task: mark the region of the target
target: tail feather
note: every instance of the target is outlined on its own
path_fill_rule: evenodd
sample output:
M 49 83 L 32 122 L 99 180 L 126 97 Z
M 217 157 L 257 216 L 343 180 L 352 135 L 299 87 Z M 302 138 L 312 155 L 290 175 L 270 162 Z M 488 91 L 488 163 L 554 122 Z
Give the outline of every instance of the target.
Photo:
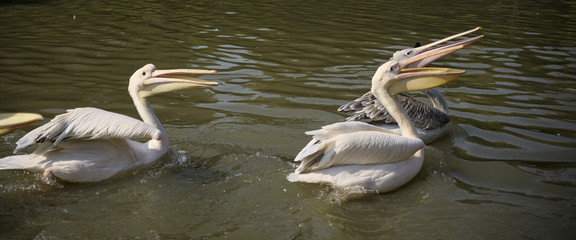
M 34 158 L 29 155 L 12 155 L 14 156 L 10 156 L 0 159 L 0 170 L 5 170 L 24 169 L 30 169 L 35 167 L 38 163 L 37 159 Z
M 312 139 L 296 156 L 294 161 L 301 161 L 306 158 L 313 154 L 317 153 L 319 151 L 323 148 L 324 148 L 324 144 L 321 144 L 320 140 Z

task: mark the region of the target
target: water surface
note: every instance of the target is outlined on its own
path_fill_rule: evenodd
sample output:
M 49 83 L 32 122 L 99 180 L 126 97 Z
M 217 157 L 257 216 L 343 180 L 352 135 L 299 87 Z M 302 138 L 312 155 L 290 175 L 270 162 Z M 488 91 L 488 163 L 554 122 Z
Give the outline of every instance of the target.
M 165 94 L 151 99 L 154 109 L 170 136 L 171 150 L 156 163 L 103 182 L 88 184 L 43 181 L 39 174 L 17 171 L 0 171 L 0 239 L 129 239 L 140 238 L 153 239 L 383 239 L 572 239 L 576 234 L 576 53 L 576 5 L 570 1 L 541 1 L 537 3 L 469 1 L 447 5 L 442 1 L 241 1 L 56 1 L 12 1 L 0 3 L 2 22 L 0 44 L 0 112 L 37 112 L 48 120 L 70 108 L 91 106 L 138 117 L 126 90 L 129 76 L 146 63 L 153 63 L 159 68 L 201 68 L 218 70 L 220 74 L 202 78 L 220 82 L 220 86 Z M 373 71 L 396 51 L 418 42 L 427 43 L 480 25 L 485 38 L 431 65 L 464 69 L 468 72 L 442 89 L 451 109 L 451 122 L 446 136 L 425 148 L 425 163 L 421 172 L 407 185 L 392 193 L 349 196 L 326 185 L 291 183 L 284 178 L 295 169 L 292 159 L 310 139 L 303 133 L 346 118 L 335 109 L 369 90 Z M 0 156 L 10 155 L 17 142 L 31 127 L 0 137 Z

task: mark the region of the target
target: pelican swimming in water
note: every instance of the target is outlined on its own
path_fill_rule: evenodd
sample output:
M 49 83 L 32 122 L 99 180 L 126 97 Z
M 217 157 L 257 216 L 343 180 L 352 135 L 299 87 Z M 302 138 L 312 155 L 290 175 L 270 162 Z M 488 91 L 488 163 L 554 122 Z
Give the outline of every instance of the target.
M 416 130 L 405 111 L 395 99 L 395 95 L 401 92 L 422 90 L 435 87 L 455 79 L 465 71 L 442 68 L 421 68 L 403 69 L 408 65 L 424 59 L 460 49 L 463 45 L 447 48 L 443 50 L 426 52 L 405 60 L 398 61 L 394 60 L 388 62 L 379 67 L 372 79 L 371 91 L 398 123 L 401 130 L 401 135 L 383 128 L 363 122 L 341 122 L 322 127 L 321 129 L 307 132 L 313 138 L 300 152 L 294 159 L 301 162 L 295 172 L 288 175 L 287 179 L 292 182 L 329 183 L 335 187 L 348 188 L 355 188 L 359 187 L 364 190 L 383 192 L 391 191 L 405 184 L 415 176 L 421 169 L 424 155 L 423 151 L 424 143 L 419 137 Z
M 450 119 L 448 111 L 448 105 L 442 94 L 439 90 L 434 88 L 421 91 L 430 99 L 432 106 L 418 100 L 406 94 L 402 93 L 397 96 L 397 100 L 406 111 L 409 117 L 415 125 L 418 133 L 422 140 L 427 144 L 432 142 L 443 134 Z M 352 116 L 348 117 L 346 121 L 358 121 L 366 119 L 371 123 L 399 133 L 400 130 L 393 117 L 388 113 L 386 109 L 376 98 L 370 91 L 355 100 L 339 107 L 337 111 L 344 112 L 352 112 Z M 473 29 L 447 37 L 420 47 L 418 42 L 415 47 L 402 50 L 395 52 L 389 61 L 401 61 L 425 52 L 449 48 L 453 46 L 461 45 L 466 46 L 471 44 L 483 36 L 479 36 L 465 39 L 441 46 L 436 46 L 444 42 L 472 33 L 482 28 L 478 27 Z M 423 67 L 432 62 L 451 52 L 447 52 L 415 62 L 405 68 L 416 68 Z
M 123 115 L 95 108 L 81 108 L 71 109 L 64 113 L 57 116 L 49 122 L 33 130 L 17 141 L 17 146 L 14 153 L 19 153 L 31 145 L 38 144 L 36 149 L 32 154 L 10 156 L 0 159 L 0 170 L 9 169 L 23 169 L 36 172 L 43 172 L 44 177 L 56 177 L 69 182 L 95 182 L 107 179 L 121 172 L 150 163 L 164 155 L 169 147 L 168 135 L 152 110 L 147 98 L 157 94 L 187 88 L 218 85 L 218 83 L 199 79 L 181 76 L 187 74 L 211 74 L 217 72 L 213 70 L 179 69 L 167 70 L 157 70 L 153 64 L 147 64 L 132 75 L 129 82 L 128 91 L 140 116 L 142 121 Z M 133 138 L 146 138 L 151 140 L 144 143 L 129 140 Z

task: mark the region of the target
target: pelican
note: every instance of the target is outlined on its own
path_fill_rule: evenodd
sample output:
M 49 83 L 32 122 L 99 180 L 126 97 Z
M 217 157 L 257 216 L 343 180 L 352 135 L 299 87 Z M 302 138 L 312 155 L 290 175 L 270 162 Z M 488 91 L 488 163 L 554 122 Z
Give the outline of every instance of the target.
M 443 134 L 450 119 L 448 109 L 448 105 L 442 94 L 439 90 L 434 88 L 421 91 L 430 99 L 432 106 L 417 100 L 409 95 L 402 93 L 397 96 L 397 100 L 406 111 L 409 117 L 415 125 L 418 133 L 422 140 L 427 144 L 432 142 Z M 337 111 L 344 112 L 353 112 L 352 116 L 348 117 L 346 121 L 359 121 L 364 119 L 368 119 L 370 123 L 378 125 L 399 133 L 400 130 L 393 117 L 387 112 L 385 107 L 379 102 L 373 94 L 369 91 L 356 100 L 345 104 L 339 107 Z M 482 28 L 478 27 L 473 29 L 447 37 L 423 46 L 417 43 L 415 47 L 402 50 L 395 52 L 389 61 L 397 61 L 404 60 L 425 52 L 444 49 L 459 45 L 468 46 L 484 35 L 465 39 L 441 46 L 436 45 L 474 32 Z M 413 63 L 405 68 L 416 68 L 423 67 L 435 60 L 450 53 L 446 52 Z
M 157 70 L 153 64 L 147 64 L 135 72 L 130 78 L 128 91 L 140 116 L 142 121 L 123 115 L 91 107 L 70 109 L 65 113 L 58 115 L 49 122 L 31 131 L 16 142 L 17 146 L 14 153 L 19 153 L 31 145 L 38 144 L 34 152 L 26 155 L 14 155 L 0 159 L 0 170 L 9 169 L 22 169 L 35 172 L 42 172 L 44 177 L 49 178 L 55 177 L 65 181 L 74 182 L 95 182 L 107 179 L 117 174 L 152 162 L 159 158 L 167 152 L 169 145 L 168 137 L 162 125 L 152 110 L 147 98 L 157 94 L 187 88 L 218 85 L 218 83 L 189 77 L 173 75 L 198 74 L 211 74 L 217 72 L 213 70 L 179 69 L 165 70 Z M 146 138 L 151 139 L 145 143 L 129 140 L 135 138 Z
M 346 189 L 354 189 L 358 187 L 364 190 L 380 192 L 386 192 L 391 191 L 405 184 L 415 176 L 421 169 L 424 155 L 423 148 L 425 144 L 419 137 L 414 126 L 405 111 L 395 99 L 396 95 L 401 92 L 422 90 L 435 87 L 453 80 L 460 76 L 465 71 L 442 68 L 420 68 L 402 69 L 409 65 L 421 60 L 460 49 L 464 45 L 459 45 L 442 50 L 423 53 L 402 61 L 392 60 L 379 67 L 373 77 L 371 91 L 398 123 L 401 130 L 401 135 L 383 128 L 363 122 L 340 122 L 325 126 L 318 130 L 306 132 L 307 135 L 312 135 L 312 139 L 300 152 L 294 159 L 301 162 L 295 172 L 288 175 L 287 179 L 292 182 L 329 183 L 334 186 Z
M 43 118 L 40 114 L 32 113 L 0 113 L 0 136 L 11 132 L 15 130 L 34 123 L 43 120 Z

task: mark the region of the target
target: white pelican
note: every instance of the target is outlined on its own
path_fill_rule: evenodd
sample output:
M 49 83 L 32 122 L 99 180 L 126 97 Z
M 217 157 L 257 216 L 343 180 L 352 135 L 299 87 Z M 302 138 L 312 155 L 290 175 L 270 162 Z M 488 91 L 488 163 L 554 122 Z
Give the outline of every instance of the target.
M 425 103 L 421 102 L 410 96 L 402 93 L 397 96 L 397 100 L 406 111 L 410 119 L 415 125 L 420 138 L 427 144 L 432 142 L 443 134 L 450 120 L 447 103 L 440 91 L 436 89 L 427 89 L 422 92 L 431 100 L 432 106 Z M 359 98 L 343 105 L 337 109 L 341 112 L 352 112 L 352 116 L 348 117 L 346 121 L 358 121 L 366 119 L 371 123 L 388 129 L 399 134 L 400 130 L 393 117 L 387 112 L 385 107 L 381 104 L 371 92 L 367 92 Z M 478 27 L 473 29 L 447 37 L 420 47 L 418 42 L 415 47 L 397 51 L 390 59 L 390 61 L 401 61 L 428 51 L 435 51 L 448 48 L 459 45 L 468 46 L 483 36 L 479 36 L 465 39 L 441 46 L 437 45 L 461 36 L 477 31 L 482 28 Z M 423 67 L 435 60 L 450 53 L 451 52 L 447 52 L 415 62 L 405 68 L 414 68 Z
M 128 91 L 140 116 L 142 121 L 123 115 L 95 108 L 82 108 L 70 109 L 65 113 L 57 116 L 49 122 L 33 130 L 17 141 L 17 147 L 14 152 L 15 154 L 34 144 L 39 144 L 32 154 L 10 156 L 0 159 L 0 169 L 23 169 L 36 172 L 43 172 L 44 177 L 56 177 L 69 182 L 97 182 L 111 177 L 116 174 L 154 161 L 167 152 L 169 145 L 167 134 L 147 101 L 147 97 L 157 94 L 186 88 L 218 85 L 218 83 L 199 79 L 172 75 L 176 74 L 206 74 L 217 73 L 213 70 L 178 69 L 168 70 L 157 70 L 153 64 L 147 64 L 132 75 L 129 82 Z M 130 140 L 132 138 L 149 138 L 148 142 L 143 143 Z
M 0 113 L 0 136 L 11 132 L 15 130 L 39 121 L 43 120 L 43 118 L 40 114 L 32 113 Z
M 329 183 L 336 187 L 355 189 L 359 187 L 365 190 L 381 192 L 391 191 L 405 184 L 419 172 L 422 166 L 424 142 L 420 139 L 413 125 L 405 111 L 395 100 L 395 95 L 401 92 L 421 90 L 438 86 L 455 79 L 465 71 L 442 68 L 423 68 L 401 69 L 416 61 L 462 48 L 461 45 L 440 51 L 434 51 L 417 55 L 406 60 L 398 61 L 392 60 L 380 66 L 373 77 L 371 90 L 379 101 L 386 107 L 388 111 L 397 121 L 402 133 L 401 135 L 379 127 L 363 122 L 341 122 L 325 126 L 318 130 L 306 132 L 307 136 L 311 134 L 313 138 L 295 158 L 295 161 L 301 161 L 299 167 L 286 178 L 292 182 Z

